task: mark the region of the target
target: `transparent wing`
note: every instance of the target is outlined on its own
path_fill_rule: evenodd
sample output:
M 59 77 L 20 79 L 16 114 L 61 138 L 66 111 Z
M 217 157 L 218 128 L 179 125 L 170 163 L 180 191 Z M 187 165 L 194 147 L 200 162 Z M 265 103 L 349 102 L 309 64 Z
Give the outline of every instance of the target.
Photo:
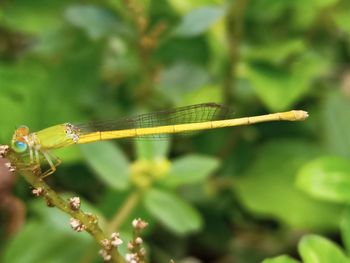
M 167 110 L 143 114 L 138 116 L 116 120 L 102 121 L 74 125 L 79 129 L 81 134 L 87 134 L 100 131 L 110 131 L 130 129 L 139 128 L 143 128 L 163 126 L 180 124 L 197 123 L 209 121 L 226 119 L 232 117 L 233 113 L 229 108 L 219 104 L 213 103 L 203 103 L 205 104 L 200 104 L 188 106 Z M 155 135 L 141 136 L 141 138 L 163 138 L 167 136 L 159 134 L 160 135 Z

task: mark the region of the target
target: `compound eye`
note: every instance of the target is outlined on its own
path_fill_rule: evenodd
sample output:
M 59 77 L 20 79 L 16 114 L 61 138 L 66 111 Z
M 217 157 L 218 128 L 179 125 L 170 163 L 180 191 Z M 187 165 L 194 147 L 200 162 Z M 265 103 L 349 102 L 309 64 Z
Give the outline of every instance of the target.
M 28 146 L 25 142 L 17 141 L 13 143 L 12 147 L 14 150 L 15 151 L 19 153 L 22 153 L 26 151 L 28 147 Z

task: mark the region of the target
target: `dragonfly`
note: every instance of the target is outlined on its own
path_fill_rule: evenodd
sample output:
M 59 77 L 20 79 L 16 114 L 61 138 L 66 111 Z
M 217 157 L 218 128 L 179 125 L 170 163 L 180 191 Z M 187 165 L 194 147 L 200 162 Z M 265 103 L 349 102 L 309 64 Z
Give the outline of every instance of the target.
M 308 112 L 301 110 L 296 110 L 256 116 L 237 118 L 232 117 L 232 111 L 228 107 L 215 103 L 203 103 L 201 104 L 191 105 L 168 110 L 154 112 L 117 120 L 101 121 L 79 124 L 66 123 L 55 125 L 45 129 L 35 132 L 30 132 L 29 128 L 23 125 L 18 127 L 15 131 L 11 143 L 11 148 L 17 153 L 22 154 L 26 154 L 29 164 L 35 164 L 40 166 L 41 160 L 45 159 L 50 168 L 43 174 L 43 178 L 55 172 L 57 167 L 61 162 L 59 158 L 51 154 L 51 150 L 71 146 L 69 145 L 90 143 L 99 141 L 134 137 L 139 138 L 157 138 L 171 134 L 197 131 L 244 125 L 249 125 L 262 122 L 275 121 L 300 121 L 305 120 L 308 116 Z

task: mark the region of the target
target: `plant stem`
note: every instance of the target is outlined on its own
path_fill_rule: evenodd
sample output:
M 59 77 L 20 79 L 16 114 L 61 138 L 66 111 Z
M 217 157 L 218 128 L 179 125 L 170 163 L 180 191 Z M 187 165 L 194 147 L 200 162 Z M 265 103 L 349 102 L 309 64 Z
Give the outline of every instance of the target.
M 117 212 L 110 222 L 108 228 L 110 233 L 111 232 L 117 231 L 117 230 L 128 217 L 139 202 L 141 194 L 139 192 L 135 192 L 130 195 L 129 196 L 122 206 Z
M 228 59 L 227 64 L 225 68 L 225 74 L 223 88 L 223 97 L 225 101 L 225 104 L 230 105 L 233 99 L 234 79 L 237 73 L 237 65 L 240 59 L 239 50 L 240 45 L 243 33 L 244 23 L 244 19 L 245 11 L 249 0 L 238 0 L 230 4 L 229 11 L 226 18 L 226 34 L 228 45 Z
M 19 173 L 24 177 L 26 181 L 36 189 L 42 189 L 42 195 L 45 199 L 49 207 L 50 206 L 54 206 L 78 220 L 86 227 L 86 231 L 91 234 L 98 244 L 104 249 L 101 242 L 103 240 L 108 239 L 108 237 L 102 230 L 98 224 L 97 217 L 89 213 L 85 213 L 79 209 L 72 209 L 68 201 L 66 201 L 62 198 L 41 179 L 42 174 L 39 164 L 33 167 L 25 165 L 20 165 L 24 163 L 22 159 L 17 154 L 12 151 L 10 151 L 6 156 L 10 161 L 14 165 L 15 165 Z M 117 249 L 112 248 L 108 252 L 111 256 L 111 262 L 120 263 L 125 263 L 124 258 L 120 254 Z

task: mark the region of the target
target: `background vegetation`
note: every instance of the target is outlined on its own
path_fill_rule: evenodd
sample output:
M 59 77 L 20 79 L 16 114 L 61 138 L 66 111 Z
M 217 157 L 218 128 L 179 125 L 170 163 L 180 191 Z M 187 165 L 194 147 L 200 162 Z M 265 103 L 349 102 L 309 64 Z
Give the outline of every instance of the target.
M 60 0 L 4 0 L 0 7 L 0 143 L 7 145 L 16 126 L 26 124 L 34 131 L 59 123 L 112 119 L 162 109 L 210 101 L 226 104 L 234 109 L 236 116 L 247 116 L 297 108 L 309 111 L 311 117 L 303 123 L 271 123 L 205 132 L 159 141 L 116 141 L 73 147 L 55 152 L 63 161 L 57 172 L 48 179 L 53 188 L 69 196 L 76 195 L 82 197 L 85 210 L 99 213 L 101 220 L 119 230 L 125 242 L 129 238 L 132 218 L 141 217 L 151 223 L 145 236 L 150 262 L 168 262 L 171 258 L 178 262 L 260 262 L 266 258 L 287 254 L 264 262 L 349 262 L 350 244 L 350 211 L 347 206 L 350 199 L 350 67 L 350 1 L 338 0 L 291 1 L 269 0 L 252 1 L 196 0 L 187 1 L 173 0 L 76 1 Z M 2 230 L 1 262 L 100 262 L 95 245 L 89 235 L 70 231 L 68 217 L 59 211 L 47 208 L 43 202 L 34 198 L 27 184 L 19 176 L 14 186 L 1 184 Z

